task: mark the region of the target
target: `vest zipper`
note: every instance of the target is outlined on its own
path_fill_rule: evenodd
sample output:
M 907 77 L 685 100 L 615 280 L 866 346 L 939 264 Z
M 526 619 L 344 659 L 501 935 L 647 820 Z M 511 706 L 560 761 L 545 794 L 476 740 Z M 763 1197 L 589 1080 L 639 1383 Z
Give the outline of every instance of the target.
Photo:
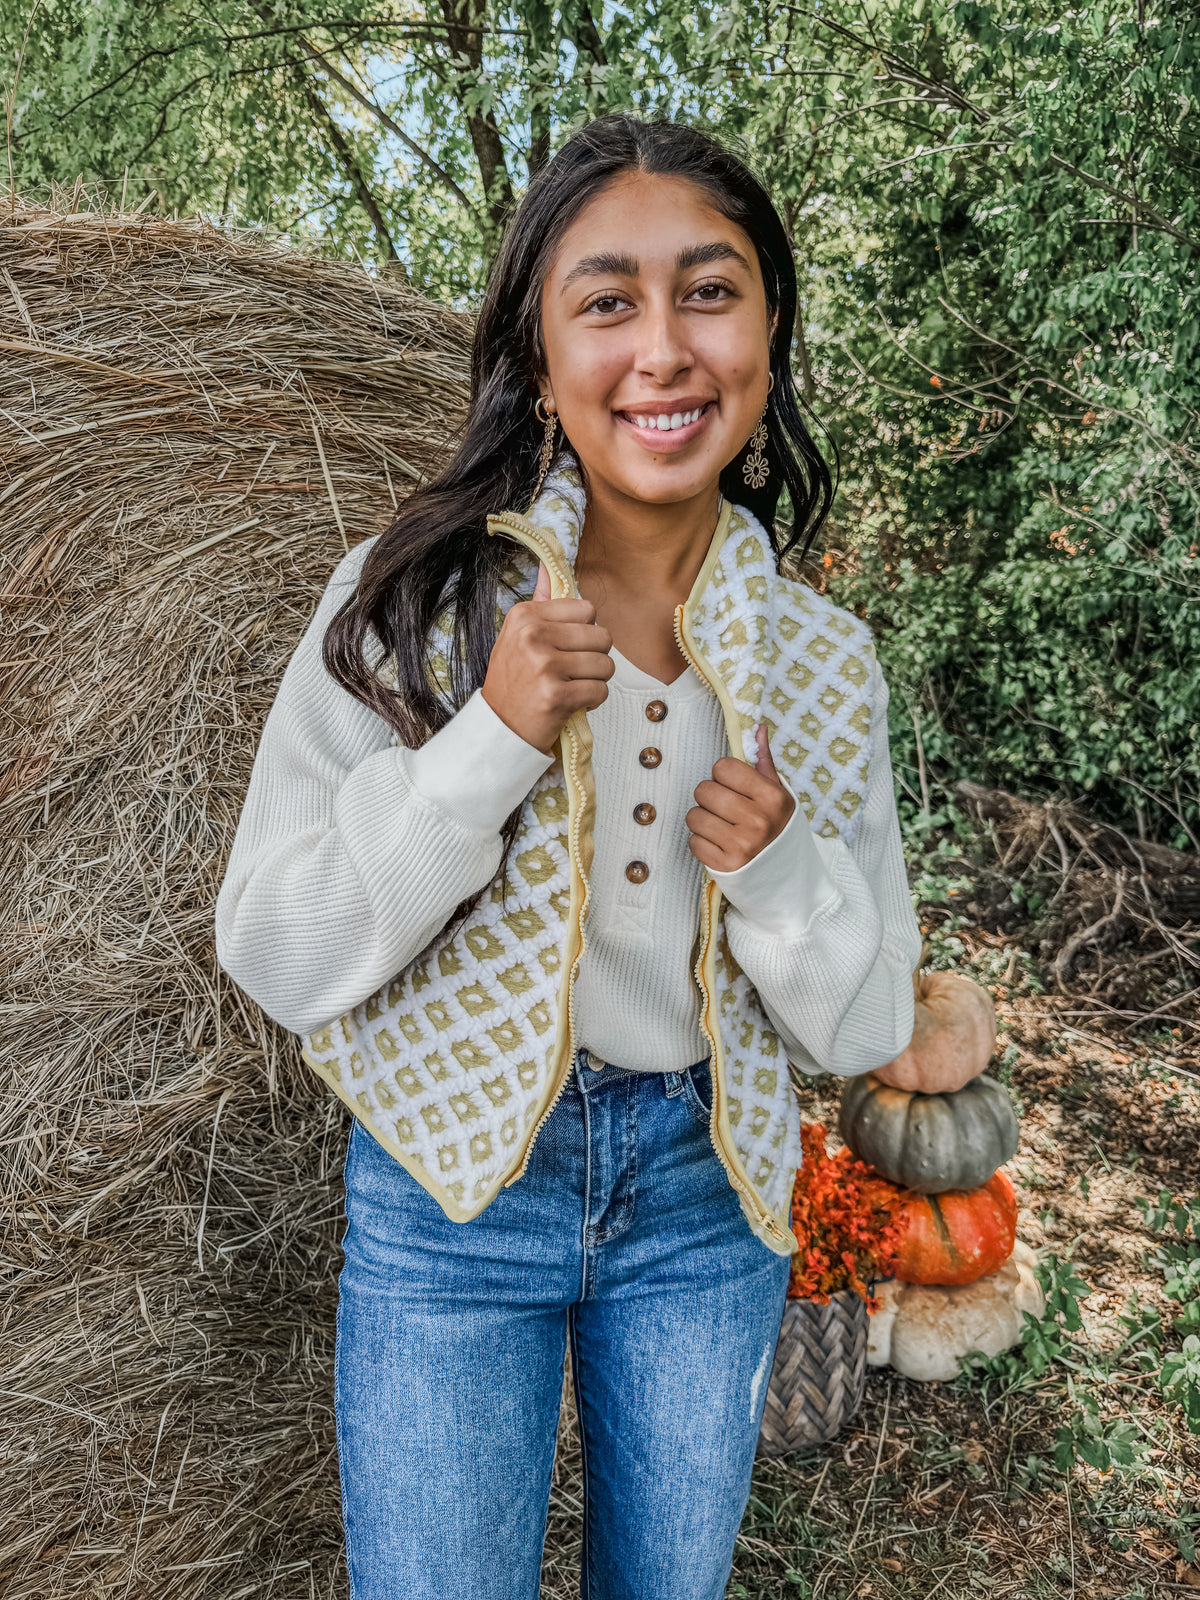
M 709 1127 L 710 1140 L 732 1186 L 744 1199 L 763 1227 L 781 1242 L 785 1236 L 775 1220 L 759 1203 L 750 1185 L 738 1175 L 721 1142 L 719 1119 L 724 1082 L 724 1055 L 721 1047 L 719 1026 L 709 1018 L 715 998 L 708 981 L 707 971 L 715 924 L 715 913 L 722 893 L 710 878 L 703 889 L 699 949 L 693 975 L 704 1001 L 701 1017 L 701 1028 L 710 1045 L 713 1069 L 710 1075 L 712 1090 Z M 674 612 L 674 634 L 679 651 L 716 696 L 724 709 L 723 686 L 716 685 L 704 666 L 703 658 L 685 632 L 685 605 L 679 605 Z M 726 715 L 727 734 L 733 749 L 732 730 Z
M 709 1125 L 710 1141 L 732 1187 L 742 1196 L 761 1226 L 781 1242 L 787 1237 L 758 1201 L 749 1183 L 740 1177 L 722 1145 L 718 1117 L 723 1079 L 724 1059 L 717 1025 L 709 1018 L 715 999 L 707 978 L 707 967 L 720 891 L 710 879 L 702 896 L 700 942 L 694 977 L 704 999 L 700 1028 L 709 1042 L 713 1065 L 711 1076 L 713 1091 Z M 575 981 L 586 945 L 584 923 L 589 895 L 588 883 L 579 862 L 578 831 L 583 806 L 589 797 L 577 768 L 578 744 L 567 723 L 561 736 L 569 758 L 564 761 L 564 773 L 574 785 L 579 801 L 568 834 L 568 852 L 573 870 L 579 873 L 583 886 L 578 918 L 573 930 L 574 944 L 567 986 L 567 1063 L 555 1063 L 555 1072 L 562 1075 L 545 1110 L 530 1132 L 519 1168 L 503 1184 L 507 1188 L 524 1176 L 538 1135 L 564 1092 L 577 1047 L 573 998 Z M 575 597 L 573 578 L 542 541 L 533 525 L 516 513 L 504 512 L 488 516 L 488 531 L 499 525 L 540 560 L 563 593 L 557 597 Z M 680 605 L 674 613 L 674 636 L 683 656 L 725 707 L 724 686 L 715 684 L 685 632 L 685 607 Z M 727 734 L 732 732 L 726 713 Z
M 502 1185 L 508 1188 L 525 1174 L 538 1135 L 564 1092 L 577 1049 L 577 1042 L 573 998 L 575 982 L 586 944 L 584 924 L 590 888 L 580 864 L 578 833 L 584 806 L 589 797 L 577 767 L 578 742 L 571 732 L 569 720 L 560 737 L 564 746 L 564 775 L 574 787 L 579 802 L 568 829 L 568 853 L 573 871 L 578 872 L 583 888 L 577 921 L 572 929 L 574 954 L 569 956 L 569 975 L 567 983 L 567 1050 L 565 1059 L 555 1063 L 554 1072 L 560 1076 L 549 1103 L 529 1134 L 519 1167 Z M 556 598 L 577 597 L 573 579 L 539 538 L 533 525 L 515 513 L 505 512 L 488 516 L 488 531 L 492 532 L 492 524 L 500 525 L 544 564 L 552 581 L 552 589 L 556 584 L 562 591 Z

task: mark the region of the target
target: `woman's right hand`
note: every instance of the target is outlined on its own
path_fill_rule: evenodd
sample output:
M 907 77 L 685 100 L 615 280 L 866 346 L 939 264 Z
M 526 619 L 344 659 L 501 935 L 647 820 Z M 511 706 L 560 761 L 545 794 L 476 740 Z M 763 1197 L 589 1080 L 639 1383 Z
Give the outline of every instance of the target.
M 540 563 L 536 587 L 531 600 L 514 604 L 507 613 L 492 652 L 482 691 L 484 700 L 509 728 L 534 747 L 549 753 L 572 712 L 597 708 L 607 698 L 607 682 L 614 670 L 611 634 L 595 622 L 595 605 L 584 599 L 549 599 L 549 574 Z

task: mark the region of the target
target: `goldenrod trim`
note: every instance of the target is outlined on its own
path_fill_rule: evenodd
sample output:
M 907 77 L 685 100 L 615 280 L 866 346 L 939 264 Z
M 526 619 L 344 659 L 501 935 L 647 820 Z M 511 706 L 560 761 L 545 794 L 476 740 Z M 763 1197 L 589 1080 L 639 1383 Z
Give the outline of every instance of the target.
M 514 537 L 543 562 L 551 576 L 552 598 L 566 598 L 577 597 L 572 575 L 572 565 L 553 530 L 533 523 L 524 517 L 512 512 L 491 513 L 487 518 L 487 532 L 494 535 L 498 529 Z M 554 593 L 554 568 L 558 569 L 561 592 Z
M 739 1195 L 742 1211 L 752 1232 L 770 1249 L 776 1254 L 789 1257 L 799 1252 L 799 1243 L 791 1229 L 789 1218 L 785 1214 L 782 1218 L 774 1212 L 767 1212 L 770 1221 L 765 1222 L 757 1220 L 749 1208 L 744 1197 Z
M 705 559 L 694 581 L 685 604 L 685 609 L 690 610 L 708 585 L 724 544 L 729 532 L 733 508 L 732 504 L 727 498 L 723 498 L 717 521 Z
M 717 1015 L 715 967 L 717 914 L 722 896 L 718 886 L 709 878 L 704 888 L 701 950 L 697 961 L 697 976 L 703 998 L 701 1025 L 714 1050 L 714 1070 L 710 1072 L 712 1103 L 710 1115 L 710 1137 L 715 1150 L 740 1198 L 744 1210 L 757 1221 L 756 1233 L 779 1221 L 762 1203 L 737 1153 L 728 1119 L 727 1097 L 725 1093 L 724 1059 L 719 1020 Z
M 741 719 L 724 681 L 720 677 L 706 673 L 700 664 L 703 657 L 691 631 L 690 614 L 709 581 L 728 533 L 732 507 L 726 500 L 708 554 L 686 601 L 676 612 L 676 632 L 681 651 L 716 695 L 724 716 L 732 755 L 739 760 L 746 761 L 741 742 Z
M 694 975 L 703 997 L 701 1025 L 713 1051 L 710 1139 L 756 1235 L 779 1253 L 791 1254 L 797 1246 L 786 1217 L 780 1218 L 763 1205 L 734 1147 L 724 1088 L 724 1055 L 716 1006 L 715 956 L 717 919 L 722 893 L 710 878 L 703 891 L 701 942 Z M 703 656 L 691 632 L 688 615 L 709 582 L 730 529 L 732 506 L 725 500 L 705 559 L 685 603 L 677 608 L 674 621 L 677 644 L 689 664 L 716 695 L 721 707 L 732 754 L 745 762 L 741 741 L 741 721 L 724 682 L 706 670 Z
M 450 1191 L 436 1181 L 424 1166 L 405 1153 L 401 1146 L 375 1126 L 369 1116 L 336 1075 L 312 1056 L 303 1044 L 300 1053 L 308 1066 L 333 1090 L 370 1134 L 440 1206 L 450 1220 L 457 1223 L 466 1223 L 478 1216 L 492 1201 L 504 1185 L 503 1177 L 497 1178 L 470 1209 L 461 1205 Z
M 594 793 L 591 777 L 592 736 L 584 713 L 574 714 L 562 736 L 564 774 L 568 780 L 568 856 L 572 866 L 568 918 L 567 954 L 560 983 L 552 1070 L 547 1075 L 546 1091 L 538 1101 L 519 1167 L 503 1181 L 506 1187 L 516 1182 L 526 1171 L 536 1139 L 566 1086 L 575 1054 L 573 988 L 586 943 L 584 924 L 589 894 L 586 871 L 592 861 Z M 586 822 L 586 839 L 580 837 Z
M 571 866 L 568 934 L 559 991 L 551 1069 L 548 1073 L 545 1089 L 537 1103 L 519 1164 L 503 1180 L 503 1186 L 511 1186 L 525 1174 L 538 1135 L 565 1088 L 575 1053 L 573 988 L 586 943 L 584 925 L 589 895 L 588 875 L 593 852 L 594 786 L 591 773 L 593 740 L 585 712 L 573 713 L 562 733 L 560 743 L 568 801 L 568 856 Z M 513 513 L 507 512 L 488 517 L 489 533 L 501 529 L 542 561 L 550 578 L 550 598 L 576 598 L 572 567 L 554 532 Z

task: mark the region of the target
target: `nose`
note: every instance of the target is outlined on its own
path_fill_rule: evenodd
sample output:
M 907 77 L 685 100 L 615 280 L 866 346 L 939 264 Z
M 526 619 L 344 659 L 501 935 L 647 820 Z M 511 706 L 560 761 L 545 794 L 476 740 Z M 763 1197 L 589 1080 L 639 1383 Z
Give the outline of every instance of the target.
M 685 320 L 679 315 L 672 299 L 652 297 L 640 322 L 636 362 L 638 373 L 665 387 L 670 385 L 695 363 Z

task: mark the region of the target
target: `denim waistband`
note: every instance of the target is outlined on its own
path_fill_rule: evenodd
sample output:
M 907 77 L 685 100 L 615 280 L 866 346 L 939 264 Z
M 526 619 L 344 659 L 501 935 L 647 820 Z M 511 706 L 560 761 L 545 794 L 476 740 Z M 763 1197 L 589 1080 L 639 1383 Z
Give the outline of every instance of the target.
M 683 1090 L 686 1077 L 705 1079 L 708 1075 L 709 1057 L 704 1057 L 684 1069 L 665 1071 L 638 1071 L 603 1061 L 583 1046 L 577 1050 L 572 1077 L 575 1088 L 584 1095 L 600 1091 L 614 1082 L 634 1080 L 647 1083 L 650 1092 L 654 1092 L 654 1086 L 659 1085 L 666 1097 L 673 1097 Z

